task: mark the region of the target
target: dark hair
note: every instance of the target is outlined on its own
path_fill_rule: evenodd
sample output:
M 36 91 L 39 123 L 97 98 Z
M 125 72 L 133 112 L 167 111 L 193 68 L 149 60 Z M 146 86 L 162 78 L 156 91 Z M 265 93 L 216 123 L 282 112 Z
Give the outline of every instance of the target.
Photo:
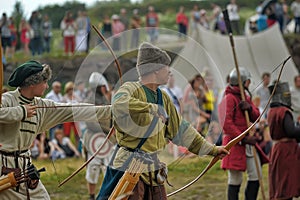
M 264 77 L 270 77 L 270 73 L 266 72 L 265 71 L 262 75 L 262 79 L 264 79 Z
M 296 75 L 294 78 L 294 82 L 296 82 L 297 78 L 300 77 L 300 74 Z

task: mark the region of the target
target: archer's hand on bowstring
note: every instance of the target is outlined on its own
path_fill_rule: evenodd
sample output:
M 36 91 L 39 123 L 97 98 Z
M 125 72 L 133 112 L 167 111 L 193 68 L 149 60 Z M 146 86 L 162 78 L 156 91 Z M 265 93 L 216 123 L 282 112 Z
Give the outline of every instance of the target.
M 26 110 L 27 116 L 26 117 L 28 118 L 32 117 L 36 115 L 36 106 L 31 104 L 26 104 L 28 105 L 24 105 L 24 106 Z

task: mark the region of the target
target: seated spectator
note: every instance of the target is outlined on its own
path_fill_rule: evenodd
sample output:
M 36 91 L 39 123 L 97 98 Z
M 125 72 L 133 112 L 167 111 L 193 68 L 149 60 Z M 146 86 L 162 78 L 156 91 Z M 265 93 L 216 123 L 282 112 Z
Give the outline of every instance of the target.
M 32 145 L 31 150 L 31 155 L 33 159 L 44 159 L 49 158 L 49 156 L 51 149 L 51 144 L 49 144 L 50 142 L 48 138 L 46 138 L 46 134 L 44 133 L 38 134 Z
M 72 157 L 77 156 L 75 157 L 79 157 L 80 155 L 80 154 L 76 148 L 72 143 L 68 137 L 65 137 L 62 129 L 56 129 L 55 132 L 55 137 L 51 142 L 53 146 L 53 150 L 51 152 L 51 159 L 54 160 L 61 158 Z

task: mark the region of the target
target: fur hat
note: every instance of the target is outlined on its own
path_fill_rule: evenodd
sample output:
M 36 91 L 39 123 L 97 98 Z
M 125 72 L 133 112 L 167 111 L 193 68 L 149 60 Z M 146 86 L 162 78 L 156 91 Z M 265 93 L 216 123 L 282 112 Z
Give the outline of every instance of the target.
M 25 87 L 41 83 L 43 81 L 47 81 L 51 78 L 52 74 L 52 72 L 49 66 L 50 65 L 42 64 L 36 61 L 32 60 L 27 62 L 26 62 L 21 65 L 15 69 L 15 70 L 11 75 L 8 82 L 8 85 L 12 87 L 20 87 L 18 86 Z
M 137 66 L 137 71 L 140 77 L 147 74 L 155 71 L 160 69 L 161 68 L 170 64 L 171 63 L 171 59 L 167 52 L 162 50 L 157 47 L 152 45 L 152 44 L 145 42 L 144 42 L 140 45 L 137 57 L 137 61 L 136 68 Z

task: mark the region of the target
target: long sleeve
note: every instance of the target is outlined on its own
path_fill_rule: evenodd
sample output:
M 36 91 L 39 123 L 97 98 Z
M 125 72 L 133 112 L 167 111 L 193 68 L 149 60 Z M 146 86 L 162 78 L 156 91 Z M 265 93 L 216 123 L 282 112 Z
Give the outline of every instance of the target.
M 283 124 L 284 128 L 283 126 L 285 133 L 286 131 L 287 136 L 291 138 L 295 138 L 299 143 L 300 139 L 300 128 L 299 126 L 295 126 L 295 124 L 292 116 L 290 112 L 286 112 L 284 118 Z
M 18 122 L 25 118 L 26 114 L 26 111 L 24 107 L 22 106 L 16 106 L 14 107 L 1 107 L 0 110 L 0 123 L 6 124 L 15 123 L 13 122 Z
M 74 121 L 78 121 L 95 122 L 107 119 L 111 119 L 111 107 L 110 105 L 102 106 L 93 106 L 90 104 L 70 104 L 56 103 L 52 101 L 46 100 L 45 99 L 42 101 L 40 101 L 41 106 L 49 107 L 53 106 L 57 106 L 57 108 L 43 108 L 38 110 L 38 111 L 41 115 L 39 123 L 41 124 L 40 129 L 41 132 L 50 128 L 60 123 Z M 60 106 L 66 106 L 64 105 L 68 105 L 71 107 L 61 107 L 60 109 Z M 80 105 L 90 105 L 91 106 L 86 106 L 80 107 Z M 76 105 L 79 105 L 77 108 Z

